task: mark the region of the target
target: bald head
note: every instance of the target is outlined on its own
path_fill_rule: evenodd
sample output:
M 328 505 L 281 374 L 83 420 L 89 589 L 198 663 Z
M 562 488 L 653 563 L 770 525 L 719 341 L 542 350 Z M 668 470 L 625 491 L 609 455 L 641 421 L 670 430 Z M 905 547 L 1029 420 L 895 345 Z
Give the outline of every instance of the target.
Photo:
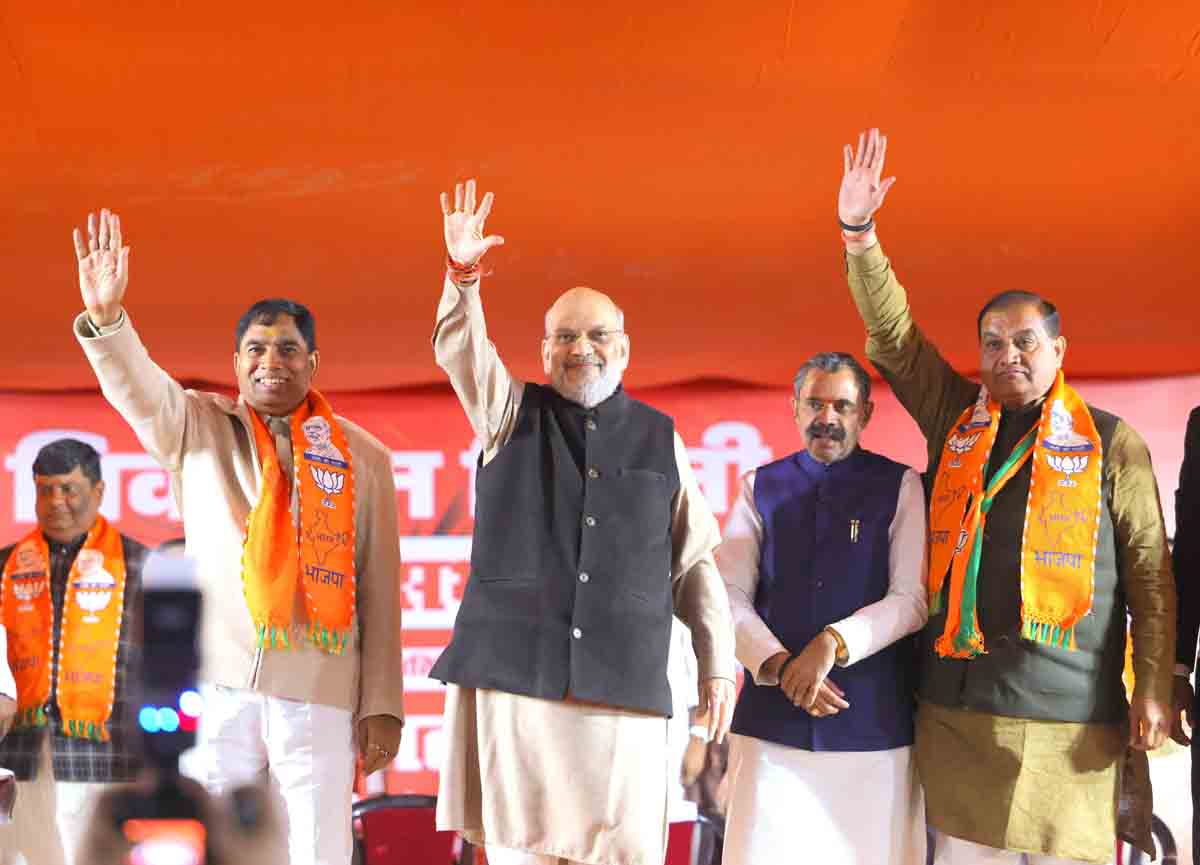
M 546 312 L 544 321 L 545 333 L 549 336 L 557 327 L 564 326 L 559 324 L 560 320 L 567 316 L 601 316 L 615 323 L 611 329 L 624 330 L 624 313 L 609 296 L 590 287 L 578 286 L 568 290 L 561 294 Z
M 624 314 L 606 294 L 587 287 L 575 287 L 563 293 L 548 310 L 545 317 L 545 335 L 542 348 L 544 370 L 552 386 L 564 398 L 591 408 L 612 395 L 619 385 L 628 361 L 629 340 L 624 331 Z

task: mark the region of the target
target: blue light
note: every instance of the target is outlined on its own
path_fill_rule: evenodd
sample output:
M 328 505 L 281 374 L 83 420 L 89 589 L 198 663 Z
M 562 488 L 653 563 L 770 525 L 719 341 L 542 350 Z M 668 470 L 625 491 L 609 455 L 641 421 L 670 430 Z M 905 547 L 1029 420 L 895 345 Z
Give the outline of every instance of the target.
M 143 730 L 149 733 L 155 733 L 160 732 L 159 713 L 155 706 L 142 706 L 138 716 L 139 723 Z
M 180 725 L 180 719 L 178 713 L 173 709 L 169 707 L 159 708 L 157 715 L 157 719 L 158 725 L 162 732 L 168 733 L 172 733 L 178 730 Z

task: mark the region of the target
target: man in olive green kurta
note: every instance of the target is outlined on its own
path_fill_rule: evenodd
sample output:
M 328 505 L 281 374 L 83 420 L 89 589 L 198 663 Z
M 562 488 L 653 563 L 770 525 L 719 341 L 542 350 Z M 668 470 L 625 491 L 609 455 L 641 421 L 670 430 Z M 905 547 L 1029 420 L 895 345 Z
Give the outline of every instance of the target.
M 1112 859 L 1121 781 L 1147 780 L 1144 752 L 1163 742 L 1170 702 L 1174 644 L 1175 594 L 1157 488 L 1146 445 L 1127 422 L 1088 405 L 1102 444 L 1101 511 L 1095 554 L 1094 594 L 1090 613 L 1077 625 L 1075 650 L 1035 643 L 1021 637 L 1021 554 L 1032 467 L 1029 461 L 995 497 L 983 536 L 976 611 L 988 650 L 970 660 L 938 656 L 932 644 L 945 627 L 945 611 L 931 618 L 923 636 L 916 752 L 930 823 L 940 832 L 935 862 L 1016 862 L 1024 852 L 1032 864 L 1062 860 L 1106 862 Z M 850 289 L 868 332 L 867 353 L 926 437 L 929 456 L 928 482 L 935 478 L 947 437 L 960 415 L 978 399 L 982 387 L 955 372 L 915 325 L 905 294 L 878 242 L 872 218 L 895 178 L 880 179 L 887 140 L 873 130 L 861 136 L 857 153 L 847 146 L 839 203 Z M 1008 294 L 996 297 L 980 314 L 981 379 L 1002 410 L 986 476 L 990 477 L 1018 442 L 1037 422 L 1066 350 L 1055 308 L 1037 296 Z M 1133 639 L 1134 695 L 1128 704 L 1122 683 L 1127 613 Z M 1130 831 L 1143 845 L 1148 835 L 1149 809 Z M 1137 759 L 1126 760 L 1127 744 Z

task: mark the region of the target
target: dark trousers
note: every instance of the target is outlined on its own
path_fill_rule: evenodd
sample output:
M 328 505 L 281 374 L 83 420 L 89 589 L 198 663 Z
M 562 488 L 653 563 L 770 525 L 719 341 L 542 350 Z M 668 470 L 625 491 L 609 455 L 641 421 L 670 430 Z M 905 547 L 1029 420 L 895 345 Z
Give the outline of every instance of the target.
M 1193 806 L 1193 825 L 1192 840 L 1193 852 L 1192 857 L 1193 863 L 1200 863 L 1200 816 L 1200 730 L 1193 729 L 1191 745 L 1191 791 Z M 1200 720 L 1200 693 L 1194 698 L 1192 718 Z

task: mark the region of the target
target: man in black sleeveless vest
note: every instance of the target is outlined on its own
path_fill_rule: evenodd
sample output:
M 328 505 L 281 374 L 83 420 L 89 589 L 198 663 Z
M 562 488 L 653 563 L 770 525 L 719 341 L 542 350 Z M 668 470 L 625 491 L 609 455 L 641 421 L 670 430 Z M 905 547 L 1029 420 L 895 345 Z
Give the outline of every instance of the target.
M 673 611 L 691 628 L 698 662 L 702 708 L 707 708 L 711 735 L 724 737 L 733 697 L 733 653 L 728 601 L 711 555 L 720 535 L 670 418 L 627 396 L 620 384 L 630 351 L 622 313 L 608 297 L 585 287 L 569 290 L 547 311 L 541 357 L 550 386 L 519 382 L 507 371 L 487 337 L 479 291 L 479 259 L 502 238 L 482 234 L 494 198 L 489 192 L 476 207 L 474 180 L 455 189 L 454 207 L 441 196 L 449 263 L 433 341 L 438 362 L 446 370 L 483 447 L 476 482 L 476 521 L 470 576 L 450 643 L 431 673 L 448 684 L 438 824 L 486 847 L 492 864 L 578 862 L 600 865 L 659 865 L 663 860 L 667 795 L 667 717 L 672 710 L 666 668 Z

